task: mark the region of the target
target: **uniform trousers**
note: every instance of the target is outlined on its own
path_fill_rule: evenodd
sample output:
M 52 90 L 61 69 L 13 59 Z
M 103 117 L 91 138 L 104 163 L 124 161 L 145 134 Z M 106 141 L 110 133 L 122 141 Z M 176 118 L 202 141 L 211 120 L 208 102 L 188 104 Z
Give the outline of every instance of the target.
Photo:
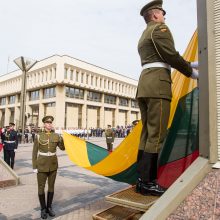
M 113 148 L 113 143 L 107 143 L 107 150 L 111 152 L 112 152 Z
M 14 167 L 14 162 L 15 154 L 14 150 L 8 150 L 4 149 L 4 159 L 7 164 L 13 169 Z
M 142 129 L 140 141 L 139 149 L 149 153 L 159 153 L 163 142 L 166 135 L 170 111 L 170 100 L 166 99 L 156 98 L 138 98 L 138 102 L 140 110 L 143 128 Z
M 48 181 L 48 192 L 54 192 L 54 188 L 57 172 L 57 170 L 53 171 L 45 172 L 39 172 L 37 173 L 38 189 L 38 194 L 41 195 L 45 193 L 45 186 L 47 179 Z
M 138 102 L 141 114 L 142 124 L 143 126 L 140 139 L 139 149 L 137 161 L 137 172 L 140 178 L 145 182 L 149 182 L 157 178 L 157 169 L 158 153 L 160 152 L 162 144 L 166 135 L 170 111 L 170 100 L 166 99 L 156 98 L 138 98 Z

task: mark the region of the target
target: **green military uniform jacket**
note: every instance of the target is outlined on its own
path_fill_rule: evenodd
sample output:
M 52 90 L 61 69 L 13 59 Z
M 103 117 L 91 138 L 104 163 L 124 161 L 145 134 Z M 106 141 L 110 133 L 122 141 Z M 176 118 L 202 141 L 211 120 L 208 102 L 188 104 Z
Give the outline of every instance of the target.
M 173 38 L 171 33 L 168 27 L 163 23 L 159 23 L 152 21 L 148 23 L 146 30 L 143 33 L 139 41 L 138 46 L 138 50 L 141 60 L 142 67 L 145 64 L 157 62 L 161 62 L 169 64 L 171 67 L 176 69 L 188 77 L 190 77 L 192 73 L 192 69 L 189 62 L 185 61 L 180 54 L 176 51 Z M 171 100 L 172 96 L 171 87 L 171 79 L 170 70 L 161 67 L 152 68 L 144 69 L 141 74 L 138 85 L 137 94 L 137 98 L 144 97 L 158 98 L 162 98 Z
M 108 130 L 107 128 L 105 132 L 106 140 L 107 145 L 109 143 L 113 143 L 114 141 L 114 133 L 112 129 L 108 128 Z
M 58 162 L 57 157 L 56 155 L 50 156 L 38 155 L 38 152 L 46 153 L 50 152 L 55 154 L 57 146 L 62 150 L 65 150 L 63 139 L 59 134 L 52 132 L 49 133 L 49 134 L 44 131 L 43 131 L 36 136 L 33 147 L 32 157 L 32 161 L 33 169 L 38 169 L 38 172 L 45 172 L 54 171 L 58 169 Z

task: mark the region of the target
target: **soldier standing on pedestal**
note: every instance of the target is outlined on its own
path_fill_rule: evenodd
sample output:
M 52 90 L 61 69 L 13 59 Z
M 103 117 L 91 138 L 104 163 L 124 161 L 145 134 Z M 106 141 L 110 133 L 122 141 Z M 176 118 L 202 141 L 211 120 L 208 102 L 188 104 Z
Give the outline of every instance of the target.
M 114 133 L 111 127 L 111 125 L 108 125 L 108 127 L 105 132 L 107 147 L 108 152 L 111 153 L 113 149 L 114 135 Z
M 11 122 L 10 124 L 9 122 L 9 126 L 6 127 L 6 131 L 3 133 L 2 137 L 2 141 L 4 149 L 4 159 L 7 164 L 13 169 L 14 167 L 15 152 L 17 151 L 18 143 L 18 138 L 17 133 L 14 129 L 15 124 Z
M 60 135 L 54 132 L 53 131 L 52 123 L 54 119 L 53 116 L 46 116 L 41 120 L 44 124 L 44 130 L 37 135 L 35 139 L 33 148 L 32 161 L 34 172 L 37 173 L 38 190 L 38 194 L 41 207 L 41 218 L 46 220 L 48 214 L 54 218 L 55 214 L 52 208 L 52 204 L 54 193 L 54 186 L 57 173 L 58 166 L 58 162 L 56 154 L 57 145 L 61 150 L 65 150 L 63 139 Z M 47 179 L 48 181 L 47 207 L 46 205 L 45 196 L 45 186 Z
M 183 57 L 176 51 L 172 35 L 168 27 L 165 23 L 165 10 L 162 8 L 163 0 L 155 0 L 150 2 L 142 8 L 140 13 L 143 17 L 147 25 L 138 43 L 138 51 L 141 59 L 142 71 L 139 80 L 137 91 L 138 104 L 140 108 L 142 122 L 143 126 L 140 141 L 137 162 L 137 167 L 138 177 L 136 187 L 136 191 L 144 195 L 161 195 L 166 191 L 157 183 L 157 170 L 158 156 L 161 150 L 162 145 L 166 135 L 167 127 L 170 111 L 170 103 L 172 98 L 171 83 L 171 67 L 176 69 L 186 76 L 194 79 L 198 78 L 199 74 L 197 70 L 192 68 L 198 68 L 198 62 L 191 63 L 183 59 Z

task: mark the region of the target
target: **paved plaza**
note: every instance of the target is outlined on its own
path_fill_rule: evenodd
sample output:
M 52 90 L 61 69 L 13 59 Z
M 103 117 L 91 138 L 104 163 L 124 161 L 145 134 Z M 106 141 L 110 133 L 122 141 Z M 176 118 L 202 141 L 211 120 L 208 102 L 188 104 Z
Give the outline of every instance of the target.
M 53 206 L 56 216 L 54 219 L 64 220 L 68 219 L 79 220 L 92 220 L 92 214 L 96 213 L 106 208 L 113 206 L 105 201 L 104 197 L 107 195 L 119 190 L 127 187 L 127 184 L 114 181 L 108 178 L 103 177 L 77 166 L 70 161 L 65 151 L 57 150 L 58 155 L 59 167 L 55 187 L 55 192 Z M 0 189 L 0 220 L 17 220 L 40 219 L 40 210 L 38 198 L 36 173 L 35 175 L 32 171 L 32 144 L 24 144 L 19 146 L 16 156 L 14 171 L 20 176 L 20 184 L 16 186 Z M 90 142 L 106 147 L 105 138 L 89 138 Z M 114 148 L 124 139 L 119 139 L 115 139 Z M 1 151 L 0 156 L 1 158 L 3 156 Z M 52 219 L 50 216 L 48 219 Z

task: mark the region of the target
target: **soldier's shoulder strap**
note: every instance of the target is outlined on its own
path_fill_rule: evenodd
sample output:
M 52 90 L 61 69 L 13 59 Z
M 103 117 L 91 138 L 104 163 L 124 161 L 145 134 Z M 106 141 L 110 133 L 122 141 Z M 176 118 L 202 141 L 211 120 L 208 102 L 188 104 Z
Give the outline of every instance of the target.
M 169 28 L 164 24 L 158 23 L 156 24 L 155 24 L 151 32 L 151 39 L 155 48 L 156 51 L 162 60 L 165 61 L 161 54 L 159 52 L 157 47 L 153 38 L 153 32 L 154 32 L 156 28 L 160 28 L 162 30 L 166 30 L 164 29 Z

